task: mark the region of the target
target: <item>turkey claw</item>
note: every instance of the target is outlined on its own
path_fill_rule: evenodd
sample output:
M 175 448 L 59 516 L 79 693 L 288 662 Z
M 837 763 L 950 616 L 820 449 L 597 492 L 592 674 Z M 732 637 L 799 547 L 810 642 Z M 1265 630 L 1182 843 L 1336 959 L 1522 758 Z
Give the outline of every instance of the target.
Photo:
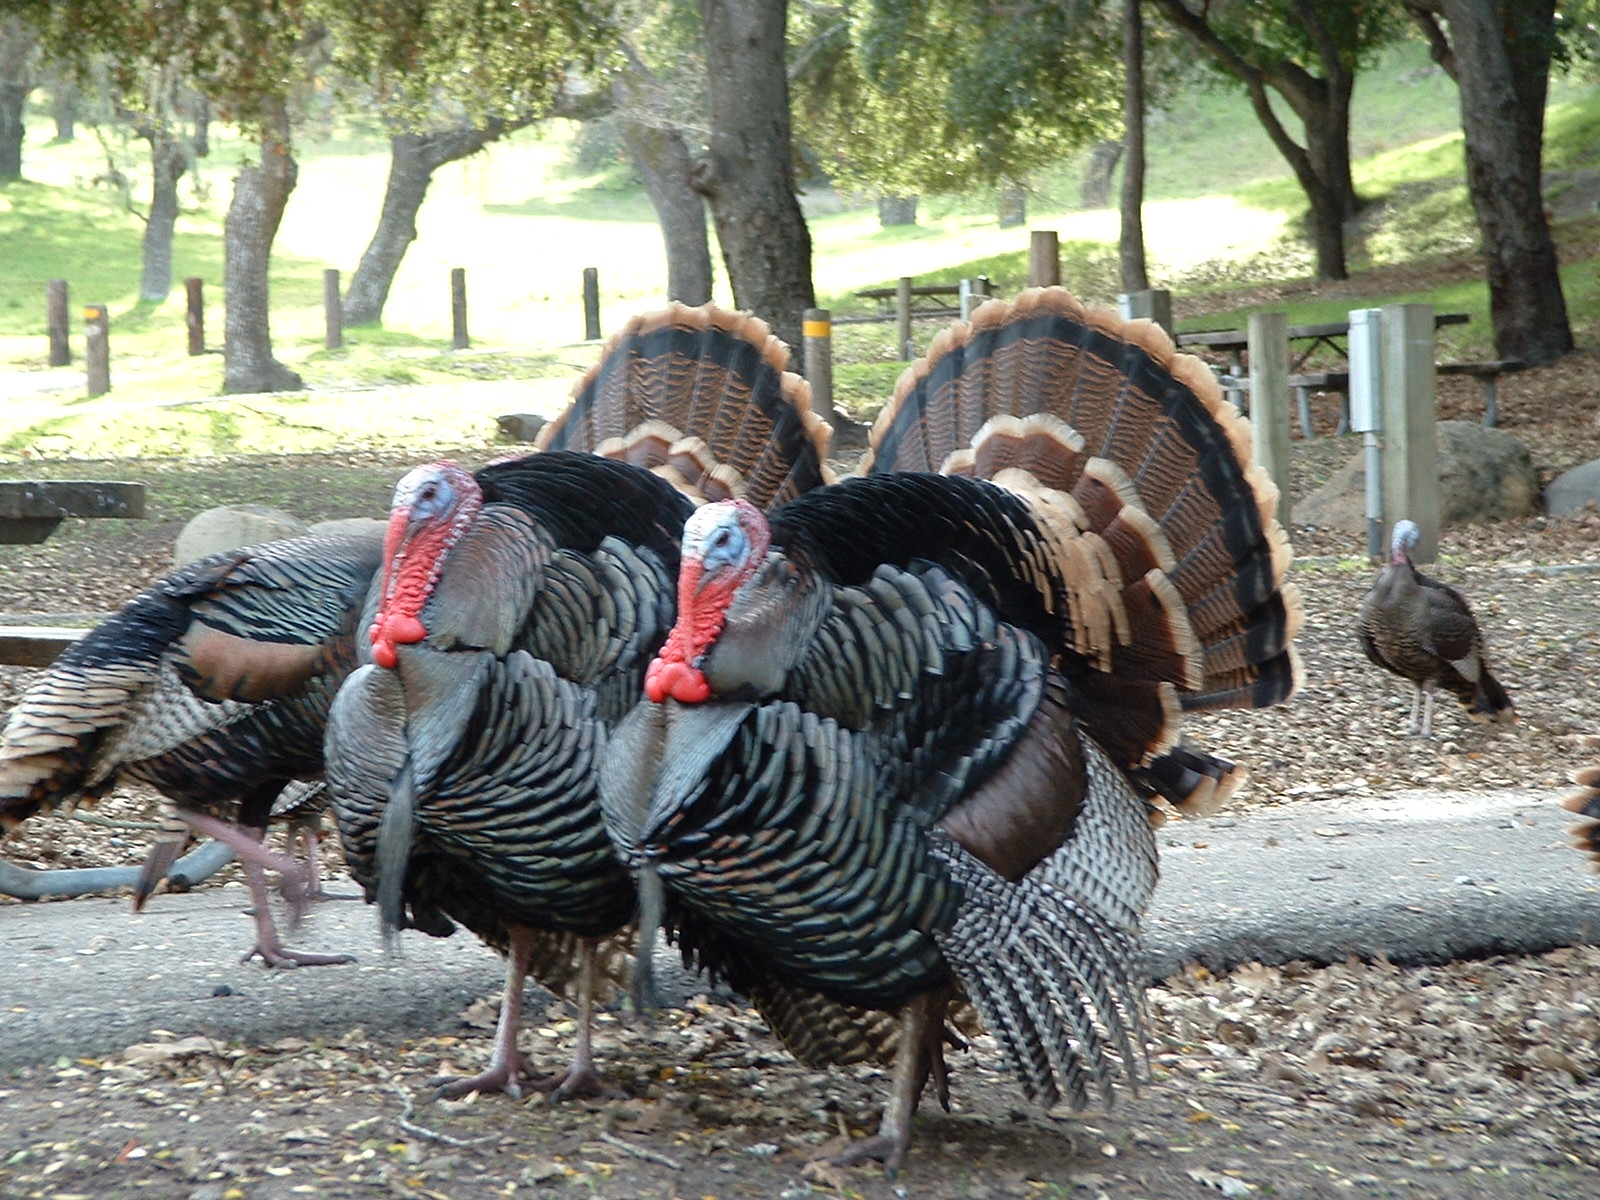
M 520 1100 L 524 1093 L 524 1083 L 537 1089 L 551 1077 L 536 1075 L 523 1064 L 512 1066 L 502 1064 L 493 1066 L 478 1075 L 469 1077 L 453 1076 L 436 1076 L 428 1080 L 426 1086 L 434 1088 L 433 1099 L 459 1099 L 475 1092 L 500 1091 L 513 1100 Z
M 885 1177 L 893 1180 L 903 1166 L 909 1146 L 909 1138 L 880 1134 L 858 1140 L 839 1153 L 820 1161 L 830 1167 L 843 1167 L 857 1165 L 868 1160 L 877 1160 L 883 1163 Z
M 551 1105 L 571 1100 L 616 1099 L 621 1094 L 606 1086 L 596 1070 L 572 1068 L 561 1075 L 550 1079 L 547 1084 L 539 1085 L 540 1089 L 547 1092 L 548 1101 Z
M 355 956 L 348 954 L 326 954 L 288 950 L 275 947 L 264 947 L 258 942 L 239 960 L 242 964 L 259 956 L 267 967 L 275 969 L 293 969 L 303 966 L 341 965 L 357 962 Z

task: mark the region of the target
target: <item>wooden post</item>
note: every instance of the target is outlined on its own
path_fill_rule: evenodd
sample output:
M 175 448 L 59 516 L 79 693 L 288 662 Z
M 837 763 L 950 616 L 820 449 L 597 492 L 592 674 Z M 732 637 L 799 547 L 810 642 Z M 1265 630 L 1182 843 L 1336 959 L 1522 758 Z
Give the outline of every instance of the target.
M 898 281 L 896 300 L 897 332 L 899 356 L 902 361 L 910 361 L 914 356 L 914 344 L 912 338 L 912 277 L 900 277 Z
M 86 394 L 91 398 L 106 394 L 110 389 L 109 360 L 109 334 L 108 311 L 105 305 L 86 305 L 83 310 L 85 329 Z
M 69 366 L 72 360 L 69 337 L 69 312 L 68 285 L 66 279 L 52 279 L 47 282 L 47 303 L 49 354 L 49 366 Z
M 583 297 L 585 340 L 598 340 L 601 336 L 598 278 L 597 268 L 590 267 L 583 270 Z
M 1278 519 L 1285 529 L 1289 528 L 1291 508 L 1289 488 L 1289 435 L 1290 429 L 1288 376 L 1289 352 L 1287 314 L 1282 312 L 1252 314 L 1248 319 L 1248 345 L 1250 388 L 1250 414 L 1255 458 L 1279 490 Z
M 1382 494 L 1384 550 L 1396 521 L 1409 518 L 1420 527 L 1420 540 L 1412 555 L 1421 564 L 1436 560 L 1440 527 L 1438 480 L 1435 375 L 1435 330 L 1433 306 L 1425 304 L 1384 305 L 1381 320 Z
M 467 300 L 464 268 L 452 268 L 450 276 L 451 288 L 452 349 L 459 350 L 468 348 L 470 344 L 467 326 Z
M 805 309 L 802 327 L 804 347 L 804 374 L 810 386 L 812 411 L 831 424 L 834 418 L 832 395 L 831 328 L 831 313 L 829 309 Z
M 1060 286 L 1061 278 L 1058 234 L 1054 231 L 1035 230 L 1031 232 L 1028 265 L 1028 287 Z
M 1146 289 L 1118 295 L 1120 314 L 1129 319 L 1148 319 L 1153 321 L 1171 336 L 1173 332 L 1171 296 L 1170 291 L 1163 289 Z
M 205 354 L 203 280 L 198 277 L 190 277 L 185 280 L 186 298 L 186 321 L 188 340 L 188 355 L 195 356 Z
M 340 271 L 330 268 L 323 271 L 323 298 L 325 317 L 325 348 L 330 350 L 342 348 L 342 311 L 340 293 Z

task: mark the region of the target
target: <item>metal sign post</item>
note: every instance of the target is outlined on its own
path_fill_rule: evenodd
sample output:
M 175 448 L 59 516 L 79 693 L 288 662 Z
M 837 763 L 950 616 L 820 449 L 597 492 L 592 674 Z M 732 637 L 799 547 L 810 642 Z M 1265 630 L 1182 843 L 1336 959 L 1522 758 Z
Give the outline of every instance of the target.
M 1383 558 L 1382 491 L 1381 396 L 1382 392 L 1381 309 L 1362 309 L 1349 312 L 1348 359 L 1351 430 L 1363 434 L 1365 457 L 1365 510 L 1367 521 L 1367 553 L 1370 560 Z

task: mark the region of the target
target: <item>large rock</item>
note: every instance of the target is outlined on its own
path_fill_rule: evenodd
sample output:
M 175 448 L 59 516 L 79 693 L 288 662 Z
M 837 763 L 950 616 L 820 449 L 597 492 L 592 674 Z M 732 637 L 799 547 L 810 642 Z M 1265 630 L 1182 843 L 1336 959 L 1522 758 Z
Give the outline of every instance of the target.
M 1441 421 L 1437 426 L 1441 525 L 1445 527 L 1519 517 L 1535 512 L 1539 503 L 1538 479 L 1527 446 L 1507 432 L 1464 421 Z M 1332 529 L 1358 535 L 1365 533 L 1365 452 L 1358 452 L 1321 487 L 1293 507 L 1293 523 Z
M 204 511 L 189 521 L 176 540 L 174 548 L 174 564 L 180 566 L 218 552 L 304 534 L 307 526 L 292 515 L 256 504 L 219 507 Z
M 1563 473 L 1552 481 L 1546 490 L 1545 496 L 1547 509 L 1553 515 L 1566 515 L 1581 509 L 1592 503 L 1600 506 L 1600 460 L 1596 460 L 1581 465 Z

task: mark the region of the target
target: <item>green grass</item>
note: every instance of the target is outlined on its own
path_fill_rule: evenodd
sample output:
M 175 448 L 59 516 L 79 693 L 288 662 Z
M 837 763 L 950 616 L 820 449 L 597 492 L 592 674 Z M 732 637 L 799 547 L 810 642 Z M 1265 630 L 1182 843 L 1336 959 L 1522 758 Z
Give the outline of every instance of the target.
M 182 277 L 207 280 L 209 345 L 222 342 L 221 220 L 245 145 L 218 129 L 196 189 L 187 186 L 175 250 L 175 292 L 160 304 L 137 301 L 142 223 L 108 192 L 87 185 L 105 166 L 94 138 L 58 145 L 37 113 L 23 157 L 28 180 L 0 190 L 0 457 L 320 451 L 343 446 L 489 445 L 497 412 L 554 410 L 596 351 L 581 341 L 581 270 L 599 268 L 606 329 L 660 300 L 665 279 L 659 232 L 642 191 L 617 187 L 616 171 L 573 168 L 570 126 L 523 132 L 437 174 L 380 326 L 348 329 L 343 350 L 322 349 L 322 270 L 353 271 L 375 223 L 388 163 L 386 144 L 371 123 L 354 120 L 301 139 L 301 174 L 273 252 L 272 327 L 276 354 L 305 377 L 310 393 L 292 397 L 220 398 L 221 356 L 185 356 Z M 1297 229 L 1305 201 L 1236 89 L 1197 90 L 1152 124 L 1146 234 L 1154 282 L 1187 297 L 1213 295 L 1212 313 L 1188 326 L 1235 327 L 1251 310 L 1228 298 L 1239 284 L 1292 278 L 1309 270 L 1309 252 Z M 881 229 L 870 205 L 826 194 L 808 196 L 818 302 L 841 314 L 870 311 L 853 293 L 910 274 L 928 281 L 987 275 L 1004 295 L 1024 284 L 1029 228 L 1060 232 L 1064 282 L 1089 302 L 1111 303 L 1118 289 L 1116 212 L 1077 210 L 1077 165 L 1042 174 L 1026 228 L 998 230 L 987 196 L 925 198 L 918 226 Z M 1454 87 L 1411 46 L 1391 55 L 1357 87 L 1353 136 L 1358 190 L 1373 201 L 1350 248 L 1353 266 L 1381 265 L 1470 248 L 1477 238 L 1464 186 Z M 110 305 L 114 392 L 96 401 L 38 390 L 45 357 L 43 283 L 55 275 L 69 279 L 73 302 Z M 836 328 L 836 387 L 841 407 L 868 414 L 884 401 L 900 371 L 889 325 Z M 1548 123 L 1546 162 L 1561 173 L 1600 167 L 1600 89 L 1557 81 Z M 1474 318 L 1448 352 L 1470 354 L 1488 344 L 1487 299 L 1481 284 L 1459 283 L 1432 291 L 1286 303 L 1294 324 L 1336 318 L 1355 305 L 1421 300 Z M 448 273 L 466 267 L 473 351 L 449 352 Z M 1600 310 L 1595 264 L 1587 260 L 1563 272 L 1576 325 L 1594 325 Z M 117 151 L 141 198 L 138 146 Z M 938 326 L 926 321 L 915 328 L 921 346 Z M 731 304 L 719 262 L 718 301 Z M 7 388 L 7 372 L 30 383 Z

